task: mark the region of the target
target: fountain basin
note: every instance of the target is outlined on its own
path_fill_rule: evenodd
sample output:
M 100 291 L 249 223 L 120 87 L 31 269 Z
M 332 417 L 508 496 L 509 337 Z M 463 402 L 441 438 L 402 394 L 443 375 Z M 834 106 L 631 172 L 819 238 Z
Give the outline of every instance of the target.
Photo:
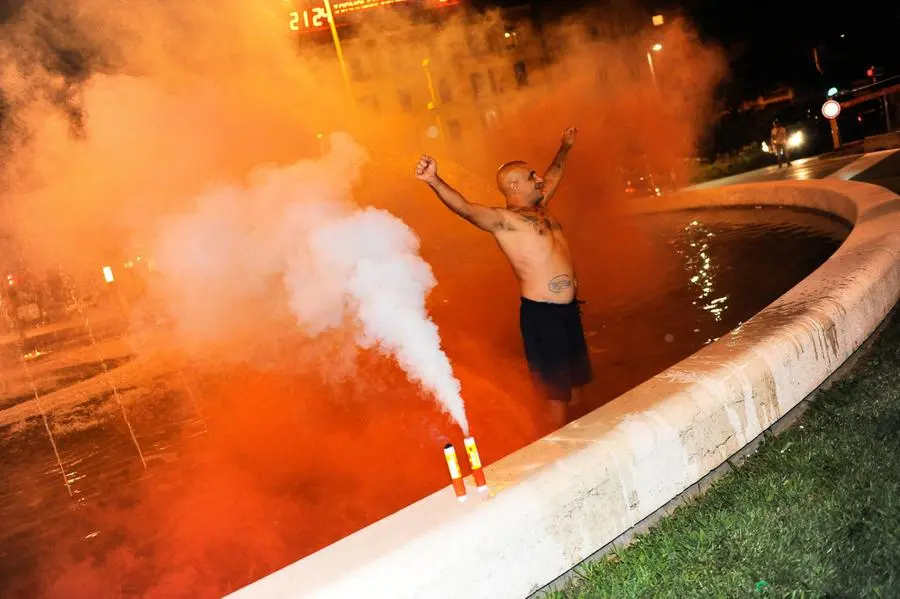
M 459 504 L 449 489 L 442 490 L 228 596 L 238 598 L 389 596 L 394 597 L 523 597 L 559 576 L 626 531 L 715 469 L 808 396 L 867 339 L 900 297 L 900 198 L 886 189 L 868 184 L 828 180 L 749 185 L 682 193 L 666 202 L 666 210 L 721 206 L 787 206 L 828 212 L 854 224 L 854 229 L 838 251 L 807 278 L 735 330 L 658 375 L 572 423 L 486 467 L 491 494 L 479 499 L 469 479 L 472 500 Z M 661 206 L 642 203 L 634 210 L 653 213 Z

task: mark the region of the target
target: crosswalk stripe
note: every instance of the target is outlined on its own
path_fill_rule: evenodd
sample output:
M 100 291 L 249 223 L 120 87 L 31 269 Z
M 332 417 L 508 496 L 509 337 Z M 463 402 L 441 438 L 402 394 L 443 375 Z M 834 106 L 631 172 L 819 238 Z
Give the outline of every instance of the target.
M 825 178 L 832 178 L 845 180 L 849 180 L 853 178 L 877 164 L 899 150 L 897 149 L 885 150 L 865 154 L 856 160 L 833 173 Z

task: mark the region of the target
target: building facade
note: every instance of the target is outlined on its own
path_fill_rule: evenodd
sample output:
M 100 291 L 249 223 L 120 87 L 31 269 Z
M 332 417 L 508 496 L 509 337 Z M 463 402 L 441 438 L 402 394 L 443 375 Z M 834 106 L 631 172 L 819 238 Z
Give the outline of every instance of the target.
M 517 91 L 547 85 L 546 52 L 542 38 L 534 23 L 529 6 L 483 13 L 475 11 L 465 3 L 426 0 L 416 3 L 403 1 L 335 17 L 342 52 L 355 101 L 369 113 L 407 121 L 413 130 L 431 137 L 444 135 L 449 142 L 460 141 L 468 130 L 490 130 L 504 109 L 517 101 Z M 309 35 L 298 36 L 298 44 L 334 44 L 325 21 Z M 300 23 L 310 20 L 301 16 Z

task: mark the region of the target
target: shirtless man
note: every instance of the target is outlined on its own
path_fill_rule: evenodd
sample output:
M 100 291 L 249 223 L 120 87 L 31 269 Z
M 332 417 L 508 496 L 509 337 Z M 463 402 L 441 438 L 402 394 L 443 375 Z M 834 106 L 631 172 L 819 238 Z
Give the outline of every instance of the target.
M 514 270 L 521 287 L 520 326 L 528 366 L 538 384 L 547 391 L 557 416 L 564 421 L 573 390 L 590 382 L 593 376 L 583 331 L 577 293 L 577 279 L 568 244 L 559 221 L 546 209 L 559 186 L 569 151 L 574 146 L 577 130 L 569 127 L 563 134 L 561 145 L 550 167 L 541 177 L 523 161 L 506 162 L 497 172 L 497 184 L 506 201 L 504 208 L 471 203 L 438 176 L 436 161 L 423 155 L 416 168 L 416 177 L 428 184 L 448 208 L 477 227 L 492 234 Z
M 777 118 L 773 121 L 773 125 L 770 134 L 770 141 L 772 148 L 772 152 L 776 157 L 778 164 L 780 170 L 785 162 L 787 167 L 792 166 L 787 146 L 787 131 Z

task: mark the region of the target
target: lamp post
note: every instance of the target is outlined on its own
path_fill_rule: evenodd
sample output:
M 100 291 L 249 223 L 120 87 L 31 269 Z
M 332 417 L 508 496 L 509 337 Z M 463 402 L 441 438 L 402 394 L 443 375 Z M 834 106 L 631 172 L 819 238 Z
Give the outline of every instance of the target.
M 434 112 L 440 136 L 442 138 L 442 142 L 446 144 L 446 137 L 441 117 L 439 112 L 437 109 L 437 99 L 429 67 L 430 62 L 428 58 L 422 60 L 421 64 L 425 74 L 431 100 L 428 104 L 428 110 Z
M 336 51 L 343 79 L 348 95 L 352 101 L 353 96 L 350 78 L 344 57 L 340 40 L 336 27 L 330 0 L 323 0 L 331 33 Z
M 656 88 L 657 85 L 654 64 L 652 56 L 652 52 L 660 52 L 663 48 L 662 43 L 655 43 L 646 53 L 647 60 L 649 65 L 652 79 L 653 83 Z

